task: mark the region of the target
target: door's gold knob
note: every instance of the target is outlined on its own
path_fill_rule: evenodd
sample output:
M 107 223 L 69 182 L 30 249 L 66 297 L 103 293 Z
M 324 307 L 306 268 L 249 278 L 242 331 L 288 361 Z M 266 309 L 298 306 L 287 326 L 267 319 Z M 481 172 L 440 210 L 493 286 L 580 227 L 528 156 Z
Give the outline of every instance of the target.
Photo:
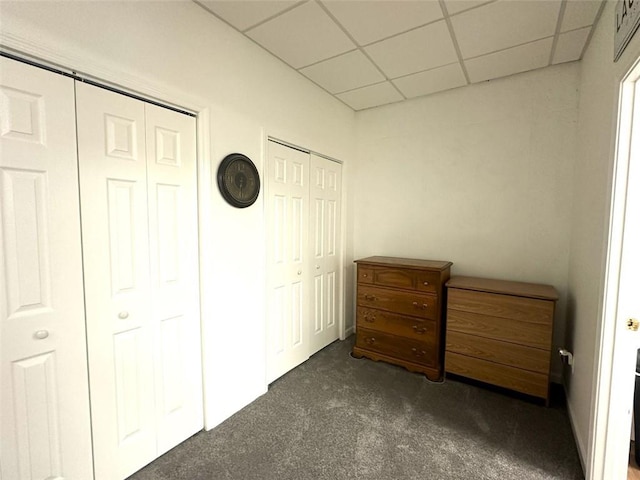
M 638 320 L 634 318 L 630 318 L 629 320 L 628 318 L 626 325 L 628 330 L 634 331 L 638 331 L 640 324 Z

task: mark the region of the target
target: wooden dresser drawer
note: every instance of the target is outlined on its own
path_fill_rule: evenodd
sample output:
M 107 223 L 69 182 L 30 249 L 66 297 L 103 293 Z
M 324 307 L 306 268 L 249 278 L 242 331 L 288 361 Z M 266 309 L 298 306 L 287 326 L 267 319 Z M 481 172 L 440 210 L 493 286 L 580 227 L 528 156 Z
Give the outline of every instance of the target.
M 429 366 L 435 366 L 438 359 L 437 351 L 435 347 L 435 342 L 433 338 L 426 338 L 425 341 L 418 341 L 413 339 L 392 335 L 377 331 L 362 328 L 357 331 L 356 340 L 356 347 L 376 352 L 411 362 Z
M 439 281 L 439 275 L 429 272 L 419 272 L 417 276 L 416 283 L 416 290 L 420 291 L 429 292 L 436 292 L 440 288 Z
M 433 338 L 436 334 L 436 325 L 435 321 L 431 320 L 405 316 L 390 312 L 363 307 L 357 307 L 356 324 L 358 329 L 363 328 L 379 331 L 415 339 L 421 341 L 427 338 Z
M 373 268 L 369 267 L 362 266 L 358 266 L 357 271 L 358 275 L 357 279 L 358 283 L 373 284 L 374 282 L 374 272 Z
M 551 325 L 553 321 L 554 303 L 543 300 L 491 293 L 456 289 L 450 289 L 448 297 L 448 309 L 485 315 L 502 318 L 546 325 Z
M 550 351 L 546 350 L 519 345 L 457 332 L 449 330 L 446 340 L 446 351 L 520 368 L 543 374 L 548 374 L 550 365 Z
M 522 345 L 549 350 L 551 345 L 552 331 L 552 325 L 532 323 L 454 310 L 449 308 L 447 312 L 447 332 L 458 332 L 475 335 L 482 337 L 510 342 Z
M 357 305 L 362 306 L 389 311 L 401 314 L 433 319 L 437 318 L 438 310 L 438 301 L 436 296 L 422 293 L 389 289 L 365 285 L 359 285 L 357 293 Z
M 407 269 L 377 267 L 373 269 L 373 282 L 375 285 L 415 290 L 425 292 L 436 292 L 439 285 L 439 274 L 437 273 L 419 271 Z
M 514 390 L 522 393 L 548 399 L 548 375 L 542 374 L 521 369 L 510 366 L 491 362 L 481 359 L 446 351 L 445 360 L 447 372 L 463 376 L 487 383 Z

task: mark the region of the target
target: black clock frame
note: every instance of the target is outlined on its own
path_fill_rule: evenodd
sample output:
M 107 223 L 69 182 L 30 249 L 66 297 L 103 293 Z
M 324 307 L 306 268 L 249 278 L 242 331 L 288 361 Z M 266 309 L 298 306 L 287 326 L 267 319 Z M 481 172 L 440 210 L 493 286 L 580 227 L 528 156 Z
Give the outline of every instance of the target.
M 260 177 L 257 169 L 254 163 L 245 155 L 238 153 L 233 153 L 226 156 L 219 165 L 217 173 L 217 181 L 219 189 L 224 199 L 231 205 L 238 208 L 245 208 L 251 206 L 257 200 L 260 189 Z M 255 175 L 255 190 L 250 197 L 246 200 L 238 198 L 228 189 L 224 181 L 224 178 L 228 168 L 235 162 L 241 162 Z

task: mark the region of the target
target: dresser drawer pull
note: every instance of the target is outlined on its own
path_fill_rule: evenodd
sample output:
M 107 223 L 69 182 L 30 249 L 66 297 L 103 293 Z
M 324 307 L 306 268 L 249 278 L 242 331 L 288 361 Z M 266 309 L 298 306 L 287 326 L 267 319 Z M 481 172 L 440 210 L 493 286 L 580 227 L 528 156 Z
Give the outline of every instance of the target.
M 369 275 L 365 273 L 364 275 L 363 273 L 363 278 L 367 278 L 368 276 Z
M 418 304 L 418 302 L 413 302 L 413 306 L 415 306 L 417 308 L 423 309 L 427 309 L 428 307 L 429 306 L 425 303 L 421 304 Z
M 419 350 L 415 348 L 412 348 L 412 352 L 414 356 L 420 358 L 426 356 L 427 352 L 423 350 Z
M 371 316 L 365 315 L 364 320 L 369 323 L 374 323 L 375 321 L 375 316 Z
M 366 294 L 364 296 L 365 300 L 369 301 L 373 301 L 377 299 L 374 295 Z
M 369 345 L 373 345 L 375 342 L 376 341 L 374 337 L 370 337 L 365 339 L 365 343 L 367 343 Z
M 423 284 L 424 286 L 428 286 L 430 284 L 428 283 L 430 282 L 427 281 L 423 282 Z
M 419 327 L 416 325 L 415 325 L 412 327 L 415 333 L 419 334 L 423 334 L 425 333 L 427 329 L 424 327 Z

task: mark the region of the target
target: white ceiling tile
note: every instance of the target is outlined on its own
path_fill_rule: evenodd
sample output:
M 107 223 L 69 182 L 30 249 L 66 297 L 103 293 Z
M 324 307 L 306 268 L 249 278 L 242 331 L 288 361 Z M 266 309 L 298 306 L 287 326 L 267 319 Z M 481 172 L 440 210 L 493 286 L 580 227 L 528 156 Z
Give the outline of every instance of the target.
M 452 15 L 486 3 L 493 0 L 445 0 L 445 2 L 449 15 Z
M 547 38 L 542 40 L 465 61 L 465 65 L 471 82 L 474 83 L 510 75 L 547 66 L 553 42 L 553 38 Z
M 446 22 L 442 20 L 366 47 L 366 51 L 377 65 L 384 71 L 389 78 L 393 78 L 452 63 L 458 60 L 449 32 Z
M 602 0 L 567 0 L 564 14 L 561 26 L 561 32 L 564 32 L 591 25 L 594 23 L 596 16 L 602 2 Z
M 327 90 L 332 93 L 336 93 L 380 82 L 386 79 L 367 57 L 361 51 L 357 50 L 319 63 L 300 70 L 303 74 Z
M 452 17 L 451 21 L 463 58 L 469 58 L 507 48 L 546 37 L 555 34 L 561 0 L 500 0 Z
M 326 0 L 322 2 L 336 18 L 349 32 L 352 37 L 361 45 L 366 45 L 373 42 L 443 18 L 441 7 L 437 1 L 411 0 L 392 1 L 384 0 L 375 1 L 347 0 Z
M 295 5 L 300 0 L 246 0 L 242 1 L 216 0 L 199 0 L 199 3 L 239 30 L 244 30 L 261 22 Z
M 467 84 L 463 71 L 459 63 L 453 64 L 395 79 L 393 82 L 398 88 L 407 98 L 411 98 L 459 87 Z
M 581 56 L 585 44 L 590 32 L 591 26 L 565 33 L 559 35 L 552 63 L 555 64 L 578 60 Z
M 382 83 L 354 90 L 336 95 L 340 99 L 356 111 L 399 101 L 404 99 L 393 86 L 387 81 Z
M 317 3 L 313 2 L 308 2 L 293 9 L 246 32 L 247 35 L 259 44 L 295 68 L 300 68 L 356 48 L 353 43 Z

